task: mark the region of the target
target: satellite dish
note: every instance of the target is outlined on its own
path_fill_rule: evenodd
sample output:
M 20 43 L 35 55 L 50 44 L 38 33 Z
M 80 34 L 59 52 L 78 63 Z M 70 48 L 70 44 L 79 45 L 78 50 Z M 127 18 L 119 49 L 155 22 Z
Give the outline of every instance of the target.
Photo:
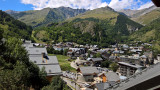
M 153 3 L 158 7 L 160 7 L 160 0 L 152 0 Z

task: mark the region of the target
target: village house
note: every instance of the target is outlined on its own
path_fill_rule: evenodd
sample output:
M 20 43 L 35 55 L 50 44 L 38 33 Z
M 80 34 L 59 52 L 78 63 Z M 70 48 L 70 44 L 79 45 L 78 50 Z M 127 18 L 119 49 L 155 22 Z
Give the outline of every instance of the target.
M 97 77 L 99 73 L 103 72 L 96 67 L 92 67 L 88 66 L 90 67 L 79 67 L 77 70 L 78 74 L 78 78 L 77 82 L 88 82 L 89 83 L 94 82 L 94 77 Z
M 102 58 L 88 58 L 87 60 L 91 62 L 91 64 L 97 67 L 99 67 L 101 64 L 103 60 Z
M 28 42 L 26 43 L 23 44 L 23 45 L 28 52 L 29 58 L 30 61 L 37 65 L 40 69 L 44 69 L 46 71 L 47 75 L 47 78 L 50 82 L 51 81 L 53 76 L 58 75 L 62 75 L 62 72 L 60 67 L 56 56 L 48 56 L 48 55 L 47 51 L 45 47 L 36 47 L 32 44 L 34 43 Z
M 139 46 L 141 47 L 130 47 L 130 51 L 135 53 L 142 52 L 143 48 L 144 47 Z
M 67 51 L 67 56 L 72 57 L 78 57 L 82 54 L 85 54 L 86 53 L 85 48 L 69 48 L 68 53 Z
M 116 71 L 118 72 L 122 75 L 120 76 L 127 76 L 127 77 L 132 75 L 136 73 L 136 72 L 140 72 L 142 69 L 144 67 L 136 64 L 132 64 L 123 62 L 118 62 L 119 66 L 119 69 Z
M 112 82 L 120 82 L 120 78 L 118 74 L 112 71 L 110 71 L 106 73 L 99 73 L 97 77 L 94 78 L 94 83 L 99 83 Z

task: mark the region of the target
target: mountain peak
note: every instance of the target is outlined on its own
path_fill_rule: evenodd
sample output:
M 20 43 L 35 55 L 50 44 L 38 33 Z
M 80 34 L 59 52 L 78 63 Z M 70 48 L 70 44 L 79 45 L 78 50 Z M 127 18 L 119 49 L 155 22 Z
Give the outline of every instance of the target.
M 3 11 L 9 14 L 19 13 L 19 11 L 9 10 L 5 10 L 7 11 Z

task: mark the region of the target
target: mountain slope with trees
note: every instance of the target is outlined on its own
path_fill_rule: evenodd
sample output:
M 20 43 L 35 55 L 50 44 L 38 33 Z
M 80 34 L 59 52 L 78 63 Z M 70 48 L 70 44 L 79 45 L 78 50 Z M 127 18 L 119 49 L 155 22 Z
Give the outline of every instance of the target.
M 144 27 L 142 28 L 138 31 L 134 33 L 130 36 L 130 40 L 135 41 L 139 41 L 146 42 L 154 44 L 153 45 L 154 50 L 156 50 L 160 51 L 160 43 L 159 45 L 160 41 L 160 35 L 159 37 L 160 33 L 160 25 L 159 27 L 160 23 L 160 18 L 157 19 L 148 24 Z
M 121 14 L 125 14 L 126 15 L 130 18 L 136 22 L 137 22 L 141 24 L 146 25 L 153 21 L 154 20 L 160 17 L 160 8 L 157 7 L 153 5 L 152 7 L 151 5 L 151 7 L 140 10 L 129 10 L 131 9 L 124 10 L 126 9 L 119 11 Z
M 31 25 L 32 27 L 45 26 L 48 24 L 56 22 L 60 22 L 65 20 L 71 17 L 73 17 L 79 14 L 86 12 L 88 10 L 82 9 L 74 9 L 67 7 L 61 7 L 57 8 L 47 8 L 40 10 L 35 10 L 27 11 L 16 13 L 10 13 L 10 15 L 14 17 L 14 18 L 19 20 L 27 24 L 27 25 Z
M 81 44 L 97 44 L 103 47 L 107 47 L 108 45 L 113 44 L 115 43 L 118 38 L 120 40 L 118 41 L 124 40 L 126 39 L 128 35 L 129 35 L 133 32 L 139 29 L 143 26 L 131 20 L 127 17 L 118 13 L 111 8 L 109 7 L 105 7 L 103 8 L 96 9 L 94 10 L 88 11 L 75 17 L 69 19 L 64 22 L 60 23 L 53 23 L 49 25 L 46 27 L 36 28 L 35 30 L 34 37 L 45 42 L 68 42 L 75 42 Z
M 4 34 L 5 39 L 7 37 L 15 37 L 23 39 L 28 39 L 28 40 L 32 38 L 30 37 L 32 32 L 32 27 L 31 26 L 27 26 L 26 24 L 21 22 L 17 20 L 16 20 L 8 14 L 0 10 L 0 29 L 1 27 L 4 31 L 3 36 Z
M 145 14 L 138 17 L 134 17 L 131 19 L 139 23 L 146 25 L 153 21 L 154 20 L 160 17 L 160 8 L 157 8 Z
M 40 70 L 37 66 L 29 61 L 29 58 L 27 52 L 23 46 L 22 48 L 22 41 L 14 37 L 10 37 L 4 40 L 2 35 L 4 30 L 1 27 L 0 29 L 0 65 L 0 88 L 3 90 L 16 90 L 33 88 L 35 89 L 39 89 L 49 84 L 49 83 L 45 77 L 46 77 L 46 74 L 44 70 Z

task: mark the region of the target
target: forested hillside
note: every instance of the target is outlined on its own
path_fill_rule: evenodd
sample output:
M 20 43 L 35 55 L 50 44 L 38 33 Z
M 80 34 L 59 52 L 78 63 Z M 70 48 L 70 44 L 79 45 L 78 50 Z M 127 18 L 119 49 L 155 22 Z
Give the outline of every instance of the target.
M 35 90 L 39 90 L 43 88 L 44 86 L 44 90 L 48 89 L 59 90 L 70 90 L 64 82 L 58 77 L 54 77 L 53 81 L 54 83 L 53 85 L 51 81 L 51 85 L 49 82 L 46 78 L 47 75 L 44 69 L 42 69 L 40 70 L 38 66 L 33 63 L 29 61 L 28 53 L 22 45 L 24 43 L 20 40 L 23 38 L 24 39 L 29 39 L 31 38 L 32 28 L 21 22 L 11 17 L 7 14 L 1 11 L 0 12 L 0 90 L 28 90 L 32 89 Z M 58 80 L 58 81 L 55 80 L 59 79 Z
M 113 44 L 118 40 L 120 41 L 124 41 L 127 37 L 131 33 L 141 28 L 143 26 L 131 20 L 127 17 L 120 14 L 116 12 L 112 9 L 109 7 L 104 7 L 106 8 L 101 8 L 90 11 L 88 11 L 85 13 L 69 19 L 64 22 L 60 23 L 53 23 L 49 25 L 46 27 L 37 28 L 34 34 L 34 38 L 35 37 L 39 40 L 46 42 L 52 42 L 50 41 L 57 42 L 67 42 L 67 41 L 71 42 L 75 42 L 81 44 L 97 44 L 103 47 L 107 47 L 108 45 Z
M 5 39 L 6 40 L 2 40 L 3 36 L 2 38 L 3 31 L 4 30 L 0 29 L 0 64 L 0 88 L 3 90 L 13 90 L 28 89 L 31 87 L 37 89 L 41 88 L 46 85 L 48 85 L 48 81 L 46 80 L 45 75 L 46 75 L 44 70 L 40 71 L 38 67 L 29 61 L 28 55 L 24 48 L 23 46 L 22 48 L 22 42 L 18 39 L 14 37 Z
M 154 20 L 160 17 L 160 8 L 157 8 L 147 13 L 142 15 L 142 16 L 132 18 L 132 20 L 133 20 L 142 24 L 146 25 L 153 21 Z
M 150 23 L 154 20 L 160 17 L 160 8 L 153 5 L 152 7 L 151 5 L 151 7 L 140 10 L 133 10 L 127 9 L 126 11 L 126 9 L 119 11 L 121 13 L 127 15 L 130 19 L 134 20 L 134 21 L 144 25 L 146 25 Z
M 134 33 L 130 36 L 130 39 L 136 41 L 141 41 L 151 43 L 153 43 L 153 48 L 154 46 L 155 50 L 159 50 L 160 52 L 160 43 L 159 45 L 160 41 L 160 18 L 157 19 L 153 21 L 149 24 L 148 24 L 144 27 L 142 28 L 138 31 Z
M 5 38 L 8 37 L 15 37 L 23 39 L 28 39 L 28 40 L 32 38 L 30 37 L 32 32 L 32 27 L 28 26 L 24 23 L 20 22 L 21 21 L 16 20 L 12 17 L 6 13 L 0 10 L 0 29 L 1 27 L 4 31 L 3 35 Z

